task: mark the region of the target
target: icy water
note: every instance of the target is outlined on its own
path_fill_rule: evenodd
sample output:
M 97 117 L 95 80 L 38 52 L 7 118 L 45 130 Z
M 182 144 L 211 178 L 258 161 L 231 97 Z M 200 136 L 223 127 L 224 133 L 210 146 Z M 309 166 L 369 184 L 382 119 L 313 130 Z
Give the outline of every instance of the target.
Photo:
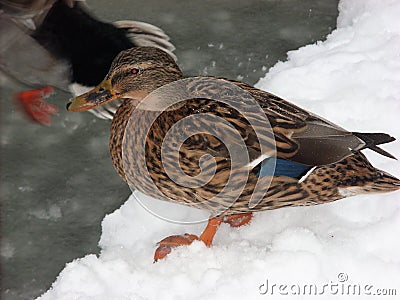
M 32 299 L 46 291 L 67 262 L 90 253 L 99 253 L 97 245 L 101 232 L 101 221 L 105 215 L 119 207 L 128 197 L 130 190 L 115 173 L 108 152 L 109 123 L 97 119 L 88 113 L 74 114 L 61 109 L 50 128 L 32 124 L 15 111 L 11 98 L 14 92 L 27 88 L 13 81 L 2 79 L 1 83 L 1 186 L 2 238 L 0 251 L 2 263 L 2 299 Z M 285 60 L 287 51 L 324 38 L 335 27 L 337 14 L 337 1 L 329 0 L 210 1 L 118 1 L 87 1 L 93 12 L 104 20 L 134 19 L 153 23 L 164 29 L 177 47 L 176 53 L 181 67 L 187 75 L 219 75 L 241 80 L 254 84 L 279 60 Z M 70 95 L 58 92 L 48 101 L 56 103 L 63 108 Z

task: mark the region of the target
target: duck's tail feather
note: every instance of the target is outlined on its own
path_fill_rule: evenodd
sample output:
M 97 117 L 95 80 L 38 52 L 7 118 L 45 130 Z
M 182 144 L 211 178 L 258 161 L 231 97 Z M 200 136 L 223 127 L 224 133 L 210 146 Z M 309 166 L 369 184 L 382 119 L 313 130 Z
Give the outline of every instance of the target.
M 320 177 L 325 173 L 327 177 L 334 173 L 338 177 L 337 184 L 338 192 L 344 197 L 360 194 L 369 193 L 383 193 L 395 191 L 400 189 L 400 181 L 397 177 L 376 168 L 370 163 L 363 153 L 357 151 L 354 155 L 347 157 L 343 161 L 327 166 L 319 168 L 319 173 L 315 172 L 314 174 Z M 350 172 L 343 172 L 343 168 L 344 164 Z M 306 180 L 310 180 L 308 177 Z
M 397 159 L 395 157 L 386 151 L 376 145 L 378 145 L 388 143 L 396 140 L 395 138 L 385 133 L 365 133 L 353 132 L 354 135 L 364 141 L 366 145 L 361 149 L 365 149 L 368 148 L 380 154 L 393 159 Z
M 171 43 L 168 35 L 161 29 L 153 25 L 144 22 L 125 20 L 112 23 L 117 27 L 126 30 L 128 38 L 137 46 L 150 46 L 159 48 L 168 53 L 172 57 L 176 60 L 178 59 L 173 52 L 175 50 L 175 46 Z

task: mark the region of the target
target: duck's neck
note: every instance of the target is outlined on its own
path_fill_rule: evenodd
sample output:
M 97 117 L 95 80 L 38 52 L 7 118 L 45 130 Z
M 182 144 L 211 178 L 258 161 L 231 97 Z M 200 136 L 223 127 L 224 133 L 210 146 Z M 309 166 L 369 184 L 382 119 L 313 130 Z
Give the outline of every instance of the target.
M 111 157 L 113 162 L 114 167 L 119 175 L 126 181 L 125 174 L 123 166 L 122 153 L 122 146 L 124 135 L 125 130 L 127 126 L 131 116 L 136 107 L 142 99 L 125 99 L 121 105 L 120 105 L 115 114 L 111 125 L 110 145 L 109 143 Z M 183 78 L 182 73 L 178 67 L 174 72 L 172 72 L 168 82 L 162 82 L 164 83 L 159 85 L 161 86 Z M 142 98 L 147 96 L 148 92 L 144 94 L 139 96 L 138 94 L 130 95 L 130 96 Z M 178 103 L 173 106 L 174 109 L 179 108 L 183 103 Z
M 124 135 L 125 129 L 127 125 L 131 115 L 134 110 L 136 106 L 135 101 L 130 99 L 126 99 L 119 107 L 116 112 L 112 121 L 111 128 L 110 143 L 109 145 L 110 149 L 110 153 L 113 163 L 115 169 L 120 176 L 125 180 L 125 175 L 123 167 L 122 152 L 122 146 Z

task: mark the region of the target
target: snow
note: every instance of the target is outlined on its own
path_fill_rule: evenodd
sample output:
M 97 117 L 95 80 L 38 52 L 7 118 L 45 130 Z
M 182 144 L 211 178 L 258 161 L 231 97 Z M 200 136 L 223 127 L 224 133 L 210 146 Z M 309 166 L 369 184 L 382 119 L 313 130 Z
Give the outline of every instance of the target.
M 257 213 L 250 225 L 234 229 L 223 223 L 215 238 L 213 247 L 208 248 L 199 242 L 174 250 L 165 260 L 153 263 L 152 259 L 156 243 L 166 236 L 188 232 L 198 234 L 204 229 L 205 223 L 181 224 L 165 221 L 148 212 L 135 198 L 172 218 L 179 217 L 181 221 L 207 218 L 207 213 L 185 207 L 158 201 L 135 192 L 122 207 L 103 219 L 100 246 L 102 250 L 100 256 L 88 255 L 67 264 L 50 289 L 40 299 L 228 299 L 286 299 L 305 288 L 318 288 L 319 299 L 351 299 L 347 292 L 348 285 L 355 285 L 369 299 L 380 298 L 374 294 L 395 292 L 400 295 L 400 192 L 388 194 L 356 196 L 321 206 L 289 208 Z M 258 82 L 257 87 L 270 91 L 320 115 L 348 129 L 356 131 L 383 131 L 400 138 L 398 122 L 400 107 L 400 3 L 396 0 L 342 0 L 339 6 L 338 27 L 324 41 L 289 52 L 287 61 L 278 63 Z M 400 177 L 400 163 L 366 150 L 367 156 L 375 166 Z M 399 141 L 383 146 L 395 156 L 400 157 Z M 44 217 L 58 217 L 57 211 L 45 213 Z M 311 299 L 307 294 L 296 295 L 296 299 Z M 2 252 L 10 252 L 4 246 Z M 384 299 L 396 299 L 394 295 Z

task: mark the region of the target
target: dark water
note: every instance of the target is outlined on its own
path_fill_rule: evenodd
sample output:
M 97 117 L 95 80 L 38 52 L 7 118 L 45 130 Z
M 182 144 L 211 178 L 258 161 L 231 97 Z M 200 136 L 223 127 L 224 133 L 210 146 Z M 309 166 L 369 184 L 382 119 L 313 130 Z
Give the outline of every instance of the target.
M 99 253 L 97 245 L 101 232 L 101 221 L 105 214 L 111 213 L 126 200 L 130 192 L 114 171 L 108 152 L 109 122 L 98 120 L 89 113 L 73 114 L 62 109 L 70 95 L 59 92 L 48 101 L 59 104 L 61 111 L 50 127 L 43 127 L 29 122 L 16 111 L 11 99 L 12 93 L 27 88 L 15 82 L 3 79 L 1 85 L 1 183 L 2 241 L 0 251 L 2 263 L 2 299 L 32 299 L 46 291 L 67 262 L 90 253 Z M 164 29 L 171 37 L 177 48 L 176 52 L 181 66 L 187 75 L 219 75 L 241 80 L 254 84 L 279 60 L 285 60 L 287 51 L 325 38 L 335 27 L 337 15 L 337 0 L 298 0 L 238 1 L 227 0 L 209 1 L 132 1 L 128 0 L 120 1 L 93 0 L 88 2 L 93 12 L 103 20 L 133 19 L 152 23 Z

